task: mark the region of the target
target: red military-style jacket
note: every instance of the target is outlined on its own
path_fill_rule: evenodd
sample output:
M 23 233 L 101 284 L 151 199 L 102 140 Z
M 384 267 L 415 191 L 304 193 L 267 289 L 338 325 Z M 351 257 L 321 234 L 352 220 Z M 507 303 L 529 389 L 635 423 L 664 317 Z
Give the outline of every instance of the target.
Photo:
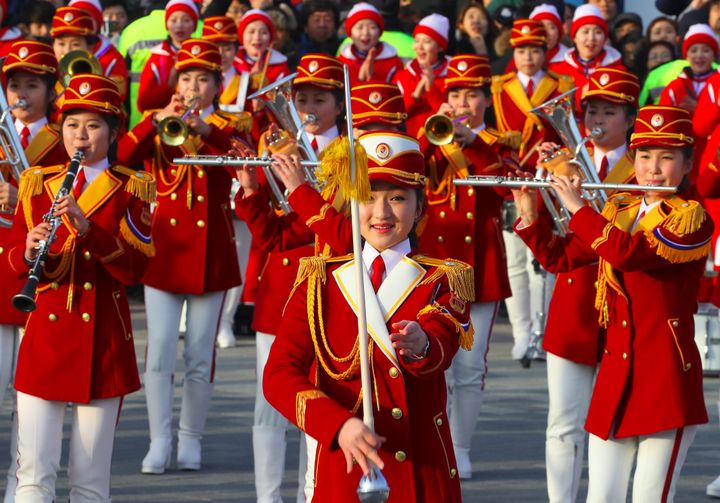
M 149 202 L 154 198 L 155 186 L 152 175 L 116 165 L 107 169 L 88 185 L 78 200 L 78 205 L 91 223 L 87 233 L 80 237 L 64 215 L 42 275 L 36 296 L 37 308 L 29 315 L 19 353 L 15 384 L 18 391 L 49 400 L 85 403 L 95 399 L 121 396 L 140 389 L 129 308 L 123 286 L 138 283 L 153 250 L 150 229 Z M 19 191 L 20 200 L 11 236 L 11 246 L 7 255 L 10 266 L 18 278 L 27 278 L 28 270 L 24 255 L 27 232 L 43 221 L 65 176 L 66 165 L 45 168 L 31 168 L 23 174 Z
M 557 274 L 555 284 L 549 306 L 543 342 L 543 349 L 557 356 L 579 363 L 595 367 L 600 360 L 605 343 L 605 333 L 601 327 L 588 321 L 597 318 L 597 312 L 595 308 L 596 286 L 598 271 L 597 262 L 568 270 L 562 267 L 565 264 L 548 264 L 548 271 Z M 608 183 L 634 183 L 634 170 L 633 159 L 628 151 L 626 155 L 613 166 L 604 181 Z
M 434 81 L 430 90 L 425 92 L 420 99 L 415 100 L 412 95 L 423 76 L 423 72 L 416 58 L 410 61 L 402 71 L 397 72 L 393 81 L 400 89 L 408 117 L 405 123 L 407 134 L 416 137 L 418 132 L 429 116 L 433 115 L 438 108 L 445 100 L 445 94 L 441 84 L 447 73 L 447 69 L 450 57 L 446 56 L 433 67 Z
M 230 150 L 232 137 L 241 137 L 248 128 L 244 121 L 232 115 L 216 111 L 204 119 L 212 129 L 206 140 L 193 133 L 181 146 L 174 147 L 163 144 L 157 135 L 152 111 L 119 141 L 118 156 L 125 163 L 132 164 L 145 160 L 157 179 L 158 197 L 152 216 L 152 233 L 157 255 L 151 259 L 142 281 L 147 285 L 164 291 L 197 295 L 228 289 L 241 284 L 230 205 L 230 192 L 234 173 L 228 169 L 201 166 L 174 165 L 172 159 L 189 155 L 224 155 Z
M 444 374 L 459 346 L 469 348 L 472 343 L 469 321 L 469 304 L 472 300 L 472 269 L 463 263 L 406 256 L 389 274 L 375 295 L 366 273 L 368 326 L 371 337 L 370 361 L 372 371 L 375 430 L 387 439 L 378 452 L 385 464 L 383 472 L 391 488 L 389 503 L 420 502 L 460 502 L 461 494 L 446 409 L 446 389 Z M 314 502 L 352 501 L 362 472 L 357 466 L 348 476 L 343 453 L 336 444 L 339 431 L 348 418 L 361 416 L 361 386 L 358 362 L 356 316 L 351 306 L 355 303 L 354 269 L 352 260 L 347 256 L 339 258 L 314 257 L 303 261 L 298 276 L 298 284 L 285 309 L 282 324 L 271 350 L 264 375 L 264 393 L 271 404 L 302 430 L 318 441 L 317 451 L 308 455 L 316 463 L 310 469 L 314 479 Z M 402 320 L 417 320 L 431 341 L 426 358 L 416 361 L 397 357 L 389 340 L 392 324 Z
M 0 225 L 0 307 L 0 324 L 23 326 L 27 319 L 27 314 L 11 307 L 11 298 L 22 289 L 25 279 L 17 277 L 12 271 L 3 254 L 9 250 L 10 228 L 12 221 L 12 215 L 8 215 L 5 219 L 1 214 L 0 219 L 4 220 L 7 225 Z M 58 127 L 47 123 L 32 139 L 25 151 L 29 166 L 40 166 L 45 167 L 64 163 L 69 159 Z M 16 181 L 10 173 L 9 167 L 3 165 L 1 169 L 4 179 L 15 185 Z
M 517 151 L 520 167 L 528 171 L 534 172 L 538 159 L 537 148 L 542 142 L 547 141 L 559 142 L 557 135 L 551 125 L 529 110 L 534 108 L 550 99 L 570 90 L 573 86 L 572 80 L 563 75 L 559 75 L 552 72 L 546 72 L 534 91 L 532 97 L 528 97 L 520 80 L 515 71 L 501 76 L 493 76 L 491 90 L 494 111 L 497 123 L 497 129 L 503 133 L 511 131 L 520 132 L 522 140 Z
M 429 256 L 458 259 L 471 265 L 474 270 L 474 289 L 476 302 L 489 302 L 501 300 L 512 295 L 507 274 L 507 261 L 502 232 L 501 213 L 504 195 L 491 188 L 473 187 L 456 187 L 453 183 L 454 178 L 466 178 L 471 175 L 503 176 L 506 170 L 502 159 L 493 145 L 499 142 L 501 136 L 497 131 L 483 130 L 469 147 L 462 149 L 455 144 L 436 146 L 430 144 L 421 128 L 418 138 L 428 166 L 428 181 L 425 188 L 427 207 L 426 215 L 418 227 L 419 235 L 419 251 Z
M 376 47 L 377 51 L 373 65 L 373 73 L 369 80 L 385 82 L 391 82 L 396 74 L 403 70 L 404 65 L 398 55 L 394 46 L 379 41 Z M 344 46 L 338 56 L 338 60 L 342 63 L 348 65 L 351 87 L 359 83 L 358 76 L 361 67 L 365 60 L 365 57 L 360 55 L 352 42 Z
M 531 226 L 515 229 L 543 265 L 562 264 L 562 268 L 571 269 L 600 259 L 596 302 L 601 325 L 606 326 L 607 337 L 586 423 L 586 430 L 603 439 L 646 435 L 690 425 L 706 423 L 708 419 L 703 396 L 701 360 L 694 338 L 693 314 L 696 310 L 696 299 L 710 246 L 713 224 L 699 203 L 674 196 L 666 199 L 640 219 L 636 229 L 632 231 L 643 197 L 622 193 L 611 197 L 601 215 L 587 207 L 580 209 L 570 220 L 571 233 L 564 240 L 554 236 L 546 220 L 541 219 Z
M 165 40 L 153 48 L 140 76 L 139 87 L 137 98 L 137 108 L 141 113 L 151 109 L 156 109 L 169 103 L 175 90 L 174 85 L 171 85 L 170 78 L 174 70 L 174 66 L 177 59 L 177 51 L 169 41 Z
M 113 80 L 117 85 L 122 98 L 125 99 L 127 95 L 129 82 L 128 81 L 128 72 L 126 62 L 122 55 L 112 43 L 110 40 L 103 36 L 99 36 L 98 41 L 93 49 L 94 55 L 98 60 L 103 71 L 103 75 Z
M 576 93 L 577 103 L 579 108 L 583 87 L 587 84 L 589 76 L 599 67 L 613 68 L 628 71 L 622 62 L 622 56 L 620 52 L 607 44 L 597 57 L 589 62 L 582 62 L 578 56 L 576 48 L 572 48 L 565 53 L 562 61 L 548 64 L 548 70 L 557 74 L 565 76 L 574 81 L 574 87 L 578 87 L 579 91 Z

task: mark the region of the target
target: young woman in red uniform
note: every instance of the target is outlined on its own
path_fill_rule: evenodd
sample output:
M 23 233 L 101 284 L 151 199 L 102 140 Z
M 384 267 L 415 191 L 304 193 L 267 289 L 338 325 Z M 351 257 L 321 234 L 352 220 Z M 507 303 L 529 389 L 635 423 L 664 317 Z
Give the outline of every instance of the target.
M 366 82 L 372 80 L 383 82 L 391 82 L 395 74 L 403 69 L 403 63 L 397 54 L 397 50 L 391 45 L 378 41 L 384 29 L 384 19 L 378 10 L 371 4 L 364 2 L 359 2 L 349 11 L 345 24 L 345 32 L 353 42 L 343 47 L 338 57 L 342 64 L 348 64 L 349 70 L 351 87 L 360 82 Z
M 360 224 L 365 243 L 361 258 L 364 264 L 370 347 L 376 432 L 369 431 L 359 418 L 360 375 L 358 337 L 349 327 L 356 323 L 352 256 L 304 258 L 295 287 L 285 309 L 280 331 L 272 347 L 264 379 L 264 390 L 271 403 L 295 424 L 318 442 L 313 449 L 308 448 L 309 471 L 313 479 L 308 488 L 308 500 L 319 502 L 351 501 L 355 496 L 359 479 L 371 461 L 381 468 L 391 488 L 389 502 L 459 502 L 461 498 L 447 418 L 444 373 L 459 347 L 469 348 L 472 338 L 467 304 L 472 301 L 472 269 L 464 263 L 414 255 L 411 243 L 414 227 L 422 212 L 422 188 L 424 181 L 424 160 L 414 139 L 398 132 L 369 132 L 359 139 L 367 153 L 371 198 L 360 205 Z
M 108 153 L 120 126 L 122 100 L 114 82 L 102 76 L 80 74 L 70 81 L 61 111 L 63 143 L 70 156 L 81 150 L 85 153 L 71 193 L 59 199 L 53 215 L 62 219 L 43 270 L 35 300 L 37 307 L 28 320 L 20 349 L 15 384 L 18 395 L 18 456 L 16 502 L 52 502 L 55 498 L 55 482 L 60 462 L 64 416 L 69 402 L 73 404 L 68 472 L 71 500 L 110 502 L 110 472 L 114 435 L 123 396 L 140 389 L 131 322 L 124 286 L 138 283 L 152 251 L 149 203 L 154 199 L 155 187 L 153 175 L 138 172 L 109 160 Z M 35 257 L 39 241 L 48 238 L 49 224 L 42 219 L 49 210 L 66 175 L 66 165 L 25 170 L 19 188 L 19 205 L 6 258 L 17 277 L 26 277 Z
M 585 427 L 590 434 L 588 503 L 624 501 L 634 465 L 633 492 L 650 501 L 673 501 L 679 474 L 699 424 L 707 423 L 700 357 L 694 338 L 693 315 L 714 225 L 698 202 L 668 192 L 648 191 L 640 195 L 625 193 L 613 195 L 599 215 L 581 197 L 576 182 L 559 175 L 551 184 L 570 214 L 570 234 L 564 239 L 553 236 L 549 221 L 538 217 L 535 193 L 523 189 L 514 192 L 520 218 L 514 228 L 547 268 L 560 266 L 568 270 L 599 261 L 595 305 L 599 314 L 599 323 L 607 333 Z M 629 148 L 634 151 L 635 178 L 640 185 L 683 186 L 692 166 L 692 125 L 688 111 L 674 107 L 648 106 L 640 109 Z
M 164 109 L 151 111 L 120 141 L 119 154 L 131 164 L 145 160 L 158 179 L 158 201 L 152 216 L 152 228 L 157 254 L 150 262 L 143 279 L 148 319 L 148 340 L 144 380 L 150 429 L 150 448 L 142 463 L 142 473 L 162 473 L 169 466 L 172 449 L 172 402 L 180 319 L 183 306 L 187 303 L 187 329 L 184 340 L 185 370 L 177 454 L 178 468 L 186 470 L 199 470 L 201 465 L 201 442 L 213 389 L 214 373 L 214 344 L 225 291 L 241 283 L 228 198 L 234 173 L 224 169 L 206 169 L 201 166 L 180 166 L 172 163 L 173 158 L 196 154 L 225 154 L 231 149 L 231 140 L 249 128 L 248 122 L 215 109 L 221 81 L 221 56 L 215 43 L 197 39 L 188 39 L 180 47 L 175 70 L 178 74 L 176 93 Z M 165 117 L 182 117 L 189 107 L 197 112 L 184 117 L 190 134 L 180 146 L 167 145 L 158 137 L 157 126 Z

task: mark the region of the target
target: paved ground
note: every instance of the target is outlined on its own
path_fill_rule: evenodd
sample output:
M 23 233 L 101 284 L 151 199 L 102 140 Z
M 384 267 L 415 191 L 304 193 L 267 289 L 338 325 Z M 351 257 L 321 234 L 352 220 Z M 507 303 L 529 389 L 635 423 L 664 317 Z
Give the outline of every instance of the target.
M 143 392 L 127 396 L 117 435 L 112 480 L 113 502 L 253 502 L 254 498 L 251 434 L 253 398 L 255 386 L 253 338 L 242 338 L 237 348 L 219 351 L 217 382 L 204 444 L 203 470 L 199 472 L 181 472 L 173 469 L 161 476 L 140 475 L 139 468 L 147 446 L 147 426 Z M 463 483 L 464 502 L 514 503 L 546 501 L 544 477 L 544 432 L 547 397 L 546 390 L 545 365 L 536 361 L 530 369 L 523 369 L 509 358 L 511 342 L 508 324 L 502 319 L 496 329 L 490 354 L 490 369 L 484 409 L 474 437 L 473 450 L 475 477 Z M 711 423 L 701 428 L 688 457 L 676 499 L 678 503 L 705 502 L 704 488 L 720 471 L 720 433 L 718 429 L 717 398 L 720 381 L 716 378 L 707 378 L 705 389 Z M 297 434 L 291 434 L 284 494 L 286 503 L 293 501 L 294 485 L 297 475 Z M 134 312 L 138 354 L 142 355 L 145 335 L 143 310 L 137 305 Z M 9 433 L 9 415 L 4 412 L 0 419 L 0 452 L 7 452 Z M 68 501 L 64 470 L 58 483 L 58 501 Z M 176 393 L 176 422 L 179 408 L 179 393 Z M 584 500 L 585 482 L 579 500 Z

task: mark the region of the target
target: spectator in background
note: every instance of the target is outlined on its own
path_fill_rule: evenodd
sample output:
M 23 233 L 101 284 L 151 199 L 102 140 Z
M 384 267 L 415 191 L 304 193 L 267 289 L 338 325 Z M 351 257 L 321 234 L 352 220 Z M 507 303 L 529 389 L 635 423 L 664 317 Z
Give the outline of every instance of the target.
M 457 19 L 456 30 L 456 54 L 475 54 L 488 56 L 492 61 L 495 57 L 493 44 L 497 37 L 499 30 L 493 21 L 482 3 L 472 1 L 461 11 Z
M 612 29 L 611 38 L 616 48 L 620 49 L 619 44 L 622 39 L 627 35 L 631 33 L 635 33 L 639 35 L 639 39 L 642 39 L 643 29 L 642 18 L 634 12 L 620 13 L 615 19 L 612 25 Z
M 271 18 L 275 26 L 275 36 L 272 42 L 271 47 L 282 54 L 288 59 L 287 64 L 292 69 L 296 68 L 299 61 L 299 50 L 295 41 L 293 40 L 292 35 L 297 29 L 297 20 L 291 8 L 286 3 L 280 3 L 276 6 L 266 10 L 267 13 Z
M 493 44 L 493 49 L 496 56 L 495 60 L 491 62 L 491 66 L 492 74 L 504 74 L 507 66 L 512 59 L 511 43 L 510 42 L 512 27 L 515 16 L 516 10 L 508 5 L 497 10 L 493 17 L 499 32 Z
M 641 50 L 645 40 L 641 32 L 631 31 L 620 39 L 615 45 L 622 55 L 622 63 L 633 73 L 637 75 L 638 53 Z
M 303 32 L 301 34 L 299 42 L 299 57 L 311 53 L 321 53 L 335 56 L 339 45 L 337 31 L 339 23 L 339 11 L 335 3 L 330 0 L 308 0 L 302 4 L 301 16 Z
M 249 8 L 246 2 L 239 0 L 232 0 L 229 5 L 225 14 L 228 17 L 232 18 L 235 22 L 236 25 L 239 24 L 240 20 L 244 14 Z
M 608 24 L 611 24 L 614 20 L 618 13 L 618 8 L 616 0 L 588 0 L 587 3 L 596 6 L 600 11 L 603 17 Z
M 646 64 L 646 72 L 648 72 L 667 62 L 672 61 L 674 58 L 675 45 L 664 40 L 658 40 L 649 44 L 645 58 Z
M 55 11 L 55 7 L 51 2 L 40 0 L 35 2 L 25 5 L 19 17 L 18 28 L 24 33 L 25 37 L 39 41 L 51 44 L 50 30 L 52 25 L 52 21 Z
M 546 65 L 553 64 L 562 61 L 569 50 L 569 47 L 563 44 L 560 39 L 563 31 L 562 21 L 558 12 L 555 6 L 551 4 L 541 4 L 533 9 L 528 18 L 539 21 L 543 24 L 546 34 L 546 43 L 547 47 L 545 57 Z
M 125 0 L 105 0 L 101 2 L 103 8 L 102 13 L 104 24 L 103 22 L 102 34 L 109 39 L 114 46 L 117 46 L 121 32 L 129 22 L 129 16 Z
M 658 41 L 665 41 L 676 47 L 679 41 L 678 28 L 676 21 L 670 18 L 662 16 L 659 16 L 652 21 L 648 26 L 646 33 L 646 37 L 649 43 L 652 43 Z M 672 53 L 675 54 L 675 48 Z

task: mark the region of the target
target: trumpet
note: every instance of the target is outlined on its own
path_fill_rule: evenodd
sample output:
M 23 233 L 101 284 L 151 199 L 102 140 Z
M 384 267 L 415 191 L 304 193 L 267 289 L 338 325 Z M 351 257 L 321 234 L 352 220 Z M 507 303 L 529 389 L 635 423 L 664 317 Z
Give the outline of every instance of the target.
M 192 96 L 188 101 L 187 108 L 181 117 L 169 116 L 162 119 L 157 126 L 157 132 L 160 136 L 162 143 L 169 146 L 178 146 L 184 143 L 189 135 L 190 131 L 185 121 L 189 114 L 193 112 L 195 106 L 199 101 L 199 96 Z
M 454 139 L 456 124 L 468 119 L 467 114 L 456 118 L 452 118 L 444 114 L 439 113 L 429 117 L 424 124 L 425 134 L 430 143 L 437 146 L 445 145 L 451 143 Z
M 62 76 L 61 81 L 63 87 L 67 87 L 70 81 L 74 75 L 86 73 L 101 75 L 103 71 L 101 66 L 97 58 L 88 52 L 83 50 L 75 50 L 67 53 L 59 60 L 59 71 Z
M 521 188 L 523 187 L 544 189 L 552 188 L 551 178 L 537 178 L 531 179 L 516 177 L 493 176 L 481 175 L 475 175 L 460 179 L 454 179 L 453 183 L 458 186 L 500 187 L 513 188 Z M 642 191 L 667 192 L 672 193 L 677 192 L 678 186 L 658 186 L 634 184 L 605 183 L 591 182 L 581 182 L 581 188 L 585 191 L 621 191 L 625 192 Z

